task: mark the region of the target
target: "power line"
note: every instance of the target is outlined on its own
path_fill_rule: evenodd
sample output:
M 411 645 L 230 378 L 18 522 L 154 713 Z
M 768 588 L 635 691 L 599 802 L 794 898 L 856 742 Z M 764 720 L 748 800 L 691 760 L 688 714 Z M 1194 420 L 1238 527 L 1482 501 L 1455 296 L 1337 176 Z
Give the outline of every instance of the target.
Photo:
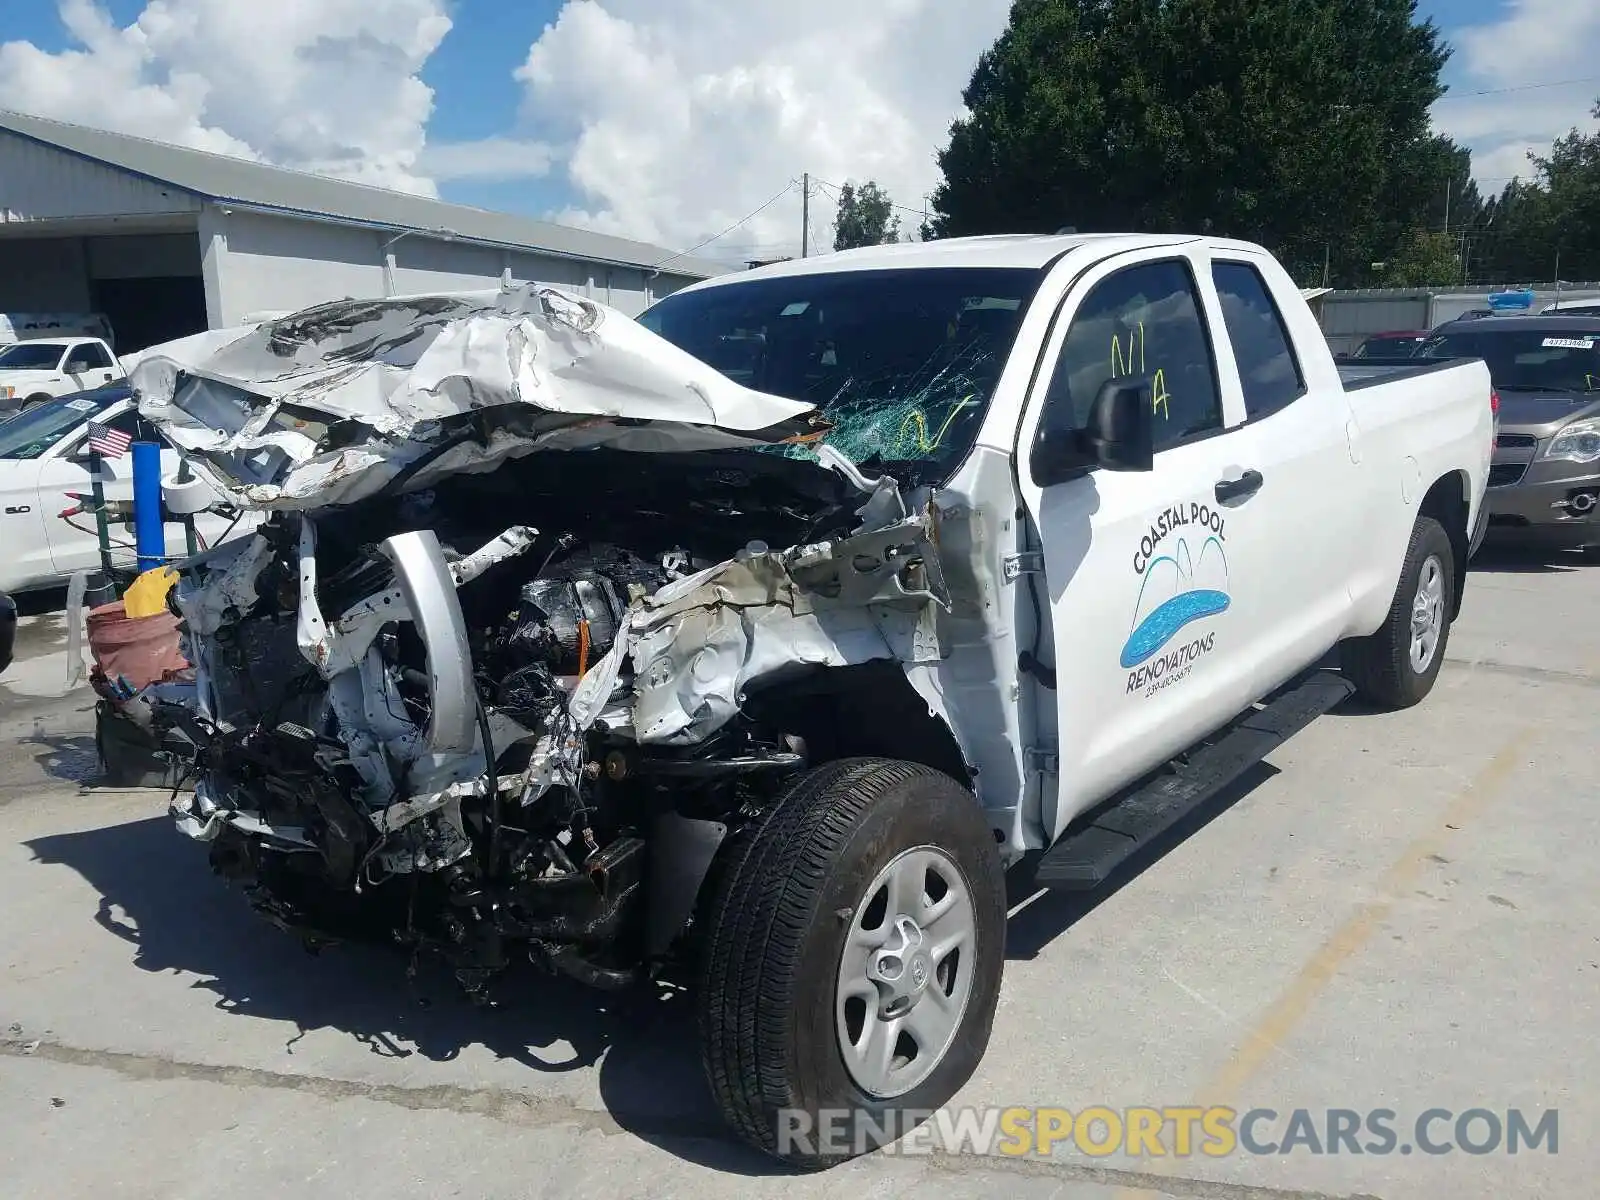
M 895 203 L 891 201 L 889 207 L 904 212 L 910 213 L 921 219 L 928 215 L 925 210 L 913 208 Z M 831 188 L 838 192 L 843 191 L 840 186 L 812 175 L 812 183 L 821 187 Z
M 694 246 L 671 256 L 654 265 L 651 270 L 659 271 L 662 266 L 694 253 L 739 228 L 770 207 L 794 189 L 795 183 L 792 179 L 784 188 L 756 209 L 726 229 Z
M 1525 91 L 1570 86 L 1600 82 L 1600 76 L 1556 81 L 1552 81 L 1467 92 L 1451 92 L 1439 98 L 1435 103 L 1457 99 L 1506 94 Z

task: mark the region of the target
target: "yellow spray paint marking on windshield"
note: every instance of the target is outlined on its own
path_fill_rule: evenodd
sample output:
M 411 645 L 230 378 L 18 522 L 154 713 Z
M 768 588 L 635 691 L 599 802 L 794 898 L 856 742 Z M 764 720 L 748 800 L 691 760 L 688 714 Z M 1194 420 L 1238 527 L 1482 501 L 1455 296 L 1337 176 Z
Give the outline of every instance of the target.
M 1170 396 L 1166 389 L 1164 370 L 1158 368 L 1155 374 L 1152 387 L 1152 410 L 1161 412 L 1163 419 L 1170 419 Z
M 1138 352 L 1138 373 L 1143 374 L 1145 370 L 1145 330 L 1142 320 L 1138 325 L 1136 335 L 1130 334 L 1127 359 L 1123 357 L 1120 335 L 1113 334 L 1111 348 L 1111 377 L 1115 379 L 1134 373 L 1133 361 L 1135 348 Z
M 976 396 L 970 395 L 952 405 L 938 431 L 930 439 L 926 416 L 920 409 L 908 412 L 901 424 L 898 435 L 902 441 L 906 440 L 909 431 L 916 449 L 922 453 L 930 453 L 938 449 L 957 415 L 964 409 L 976 403 Z
M 1111 378 L 1115 379 L 1134 374 L 1135 351 L 1137 351 L 1137 374 L 1146 374 L 1146 336 L 1144 323 L 1140 321 L 1135 334 L 1130 335 L 1125 359 L 1120 336 L 1113 334 L 1111 346 Z M 1170 395 L 1167 390 L 1163 369 L 1157 368 L 1152 384 L 1152 412 L 1159 411 L 1164 419 L 1170 419 Z

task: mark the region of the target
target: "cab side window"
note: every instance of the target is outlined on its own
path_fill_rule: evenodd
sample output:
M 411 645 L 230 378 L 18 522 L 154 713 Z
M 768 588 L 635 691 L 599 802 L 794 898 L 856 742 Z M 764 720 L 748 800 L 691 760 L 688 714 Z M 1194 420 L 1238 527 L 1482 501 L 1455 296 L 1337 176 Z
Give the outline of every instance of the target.
M 1150 385 L 1154 415 L 1155 448 L 1158 452 L 1224 426 L 1214 358 L 1191 271 L 1181 259 L 1132 266 L 1099 282 L 1080 305 L 1062 345 L 1049 386 L 1043 420 L 1048 429 L 1083 429 L 1102 385 L 1113 379 L 1143 377 Z
M 109 358 L 103 348 L 93 344 L 86 344 L 75 347 L 70 353 L 64 368 L 67 372 L 72 373 L 105 368 L 111 365 Z
M 1255 420 L 1277 412 L 1306 393 L 1304 380 L 1292 349 L 1287 329 L 1260 273 L 1248 263 L 1219 261 L 1213 265 L 1213 277 L 1221 301 L 1226 329 L 1236 358 L 1248 420 Z

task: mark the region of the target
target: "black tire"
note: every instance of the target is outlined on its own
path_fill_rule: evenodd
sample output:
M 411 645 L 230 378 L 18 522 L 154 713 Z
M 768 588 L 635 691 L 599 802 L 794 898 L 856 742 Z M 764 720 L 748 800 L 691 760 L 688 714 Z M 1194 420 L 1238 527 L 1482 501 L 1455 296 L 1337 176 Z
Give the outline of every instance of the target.
M 1419 516 L 1414 526 L 1396 591 L 1383 626 L 1372 636 L 1348 640 L 1341 645 L 1340 666 L 1363 700 L 1382 708 L 1401 709 L 1418 704 L 1432 690 L 1445 658 L 1455 598 L 1454 551 L 1448 534 L 1435 518 Z M 1411 657 L 1413 609 L 1425 565 L 1435 558 L 1442 572 L 1442 613 L 1437 643 L 1424 670 L 1416 670 Z
M 712 903 L 699 992 L 701 1046 L 708 1083 L 727 1122 L 745 1142 L 795 1167 L 816 1170 L 836 1164 L 908 1133 L 916 1118 L 942 1106 L 969 1080 L 987 1047 L 997 1002 L 1004 960 L 1005 884 L 999 852 L 976 797 L 949 777 L 919 764 L 880 759 L 852 759 L 827 764 L 802 776 L 779 799 L 724 874 Z M 958 870 L 972 905 L 973 948 L 968 996 L 951 1041 L 928 1075 L 905 1093 L 882 1099 L 856 1085 L 839 1047 L 836 996 L 846 936 L 870 907 L 865 891 L 904 851 L 933 846 Z M 844 1131 L 843 1148 L 808 1142 L 795 1114 L 806 1114 L 814 1130 L 827 1112 L 857 1114 Z

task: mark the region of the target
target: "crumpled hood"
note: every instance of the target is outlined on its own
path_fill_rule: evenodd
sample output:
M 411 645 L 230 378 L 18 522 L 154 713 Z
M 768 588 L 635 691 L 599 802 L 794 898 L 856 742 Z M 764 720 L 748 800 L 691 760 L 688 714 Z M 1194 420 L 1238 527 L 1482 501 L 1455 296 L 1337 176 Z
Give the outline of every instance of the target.
M 389 487 L 416 487 L 455 472 L 491 470 L 505 460 L 546 446 L 568 448 L 607 444 L 642 450 L 682 450 L 779 441 L 821 431 L 820 418 L 805 404 L 747 389 L 609 307 L 546 286 L 522 285 L 496 291 L 333 302 L 250 327 L 213 331 L 153 348 L 142 355 L 131 376 L 143 414 L 228 498 L 245 509 L 310 509 L 360 500 Z

